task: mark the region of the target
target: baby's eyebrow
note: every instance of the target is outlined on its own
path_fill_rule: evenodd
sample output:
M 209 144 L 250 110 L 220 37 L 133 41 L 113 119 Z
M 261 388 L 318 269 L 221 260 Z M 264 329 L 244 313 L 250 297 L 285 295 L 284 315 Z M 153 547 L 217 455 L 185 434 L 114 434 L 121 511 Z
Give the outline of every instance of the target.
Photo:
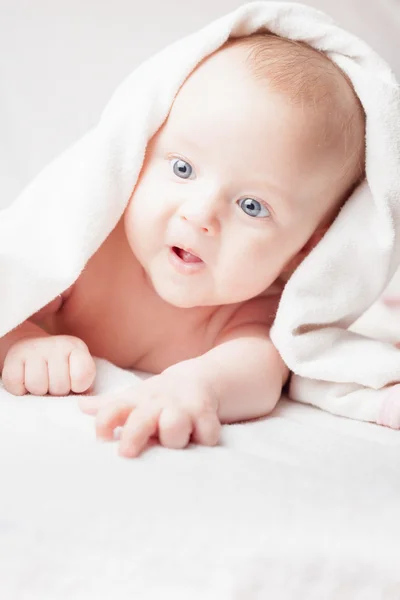
M 181 135 L 175 137 L 173 141 L 178 145 L 181 145 L 194 148 L 195 149 L 200 151 L 204 148 L 198 143 L 196 139 L 193 139 L 188 137 L 183 134 L 183 135 L 179 134 Z
M 292 206 L 293 202 L 287 191 L 282 187 L 276 184 L 264 177 L 253 180 L 253 183 L 260 189 L 266 190 L 284 204 L 285 208 Z

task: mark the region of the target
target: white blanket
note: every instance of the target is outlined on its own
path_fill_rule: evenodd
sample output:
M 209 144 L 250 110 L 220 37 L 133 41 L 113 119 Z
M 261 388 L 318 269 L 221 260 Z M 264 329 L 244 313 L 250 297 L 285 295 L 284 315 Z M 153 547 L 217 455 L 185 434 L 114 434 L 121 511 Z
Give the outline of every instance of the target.
M 264 28 L 289 38 L 302 40 L 323 51 L 349 75 L 367 114 L 367 194 L 359 190 L 350 198 L 327 234 L 290 279 L 284 291 L 272 333 L 273 339 L 290 369 L 307 380 L 295 380 L 294 396 L 303 401 L 316 396 L 308 392 L 313 379 L 337 383 L 333 396 L 343 398 L 339 404 L 327 403 L 326 408 L 342 414 L 373 421 L 379 420 L 381 395 L 372 391 L 400 378 L 400 353 L 389 344 L 370 340 L 345 329 L 381 294 L 399 261 L 400 194 L 400 119 L 400 90 L 389 68 L 366 44 L 337 26 L 324 14 L 299 4 L 280 2 L 256 2 L 244 6 L 171 46 L 140 66 L 117 90 L 95 128 L 42 172 L 8 209 L 0 212 L 0 278 L 4 292 L 0 293 L 0 335 L 4 334 L 60 293 L 76 280 L 87 261 L 119 219 L 129 199 L 140 171 L 147 142 L 166 118 L 177 91 L 196 65 L 224 43 L 229 36 L 242 36 Z M 325 395 L 318 394 L 323 407 Z M 362 402 L 365 387 L 368 400 Z

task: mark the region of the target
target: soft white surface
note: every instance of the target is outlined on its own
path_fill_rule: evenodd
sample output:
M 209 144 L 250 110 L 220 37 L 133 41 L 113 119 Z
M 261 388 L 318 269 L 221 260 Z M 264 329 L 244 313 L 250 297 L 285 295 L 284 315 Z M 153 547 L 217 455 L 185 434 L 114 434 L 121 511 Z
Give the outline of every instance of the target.
M 118 458 L 115 443 L 95 443 L 92 419 L 78 411 L 75 398 L 12 398 L 0 390 L 0 596 L 6 600 L 130 600 L 135 597 L 141 600 L 266 600 L 398 600 L 400 587 L 400 432 L 339 418 L 310 407 L 284 401 L 270 418 L 251 423 L 224 427 L 220 446 L 213 449 L 192 447 L 184 451 L 170 451 L 154 445 L 138 461 Z M 135 376 L 100 362 L 99 390 L 107 391 L 128 385 Z

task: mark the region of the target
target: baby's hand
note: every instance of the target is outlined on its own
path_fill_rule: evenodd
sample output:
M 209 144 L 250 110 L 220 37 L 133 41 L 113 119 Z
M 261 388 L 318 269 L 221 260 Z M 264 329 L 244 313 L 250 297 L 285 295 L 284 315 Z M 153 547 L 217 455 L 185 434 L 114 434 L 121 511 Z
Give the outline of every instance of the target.
M 163 446 L 171 448 L 185 448 L 191 440 L 197 443 L 209 446 L 217 444 L 221 427 L 217 412 L 217 402 L 214 394 L 201 378 L 186 370 L 185 363 L 169 368 L 161 374 L 141 382 L 136 386 L 121 393 L 116 398 L 96 397 L 79 398 L 79 405 L 85 413 L 96 414 L 96 433 L 98 438 L 105 440 L 113 440 L 116 427 L 122 427 L 119 449 L 119 455 L 126 457 L 135 457 L 139 455 L 152 436 L 156 436 Z
M 41 337 L 29 337 L 21 339 L 12 345 L 5 358 L 2 374 L 3 385 L 7 391 L 18 396 L 28 393 L 39 396 L 48 394 L 58 396 L 67 395 L 71 392 L 82 393 L 89 389 L 95 379 L 95 363 L 85 343 L 74 336 L 60 335 L 55 336 L 45 335 Z

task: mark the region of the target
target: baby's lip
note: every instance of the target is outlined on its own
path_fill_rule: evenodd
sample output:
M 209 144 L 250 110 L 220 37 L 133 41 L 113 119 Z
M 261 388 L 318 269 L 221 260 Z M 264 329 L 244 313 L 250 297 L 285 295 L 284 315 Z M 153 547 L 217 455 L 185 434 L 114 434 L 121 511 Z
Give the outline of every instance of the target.
M 185 245 L 178 244 L 171 246 L 171 248 L 174 252 L 175 250 L 175 249 L 184 251 L 194 256 L 196 258 L 200 260 L 198 261 L 204 262 L 198 252 L 187 246 Z

